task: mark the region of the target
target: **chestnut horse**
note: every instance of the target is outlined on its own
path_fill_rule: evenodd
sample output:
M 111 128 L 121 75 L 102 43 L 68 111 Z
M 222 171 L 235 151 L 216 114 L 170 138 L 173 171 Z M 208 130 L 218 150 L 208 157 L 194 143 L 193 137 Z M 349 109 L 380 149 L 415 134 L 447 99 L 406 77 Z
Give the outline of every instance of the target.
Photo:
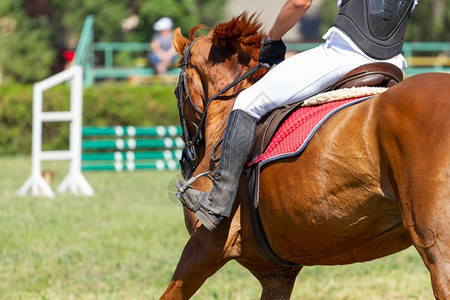
M 435 298 L 450 300 L 450 74 L 430 73 L 408 78 L 380 95 L 342 110 L 329 119 L 317 132 L 301 156 L 279 160 L 268 165 L 261 171 L 259 213 L 268 243 L 278 256 L 299 266 L 280 266 L 267 262 L 258 251 L 250 225 L 245 172 L 242 177 L 232 216 L 221 223 L 215 231 L 209 232 L 189 210 L 184 210 L 185 222 L 190 235 L 170 284 L 161 299 L 189 299 L 206 280 L 229 261 L 233 259 L 250 271 L 262 285 L 262 299 L 289 299 L 301 266 L 324 265 L 339 265 L 368 261 L 395 253 L 414 245 L 429 271 Z M 237 94 L 263 76 L 262 69 L 223 93 L 219 91 L 257 64 L 261 38 L 260 25 L 254 18 L 244 14 L 212 29 L 208 35 L 193 37 L 198 26 L 191 30 L 189 39 L 182 36 L 179 28 L 175 32 L 174 42 L 177 50 L 183 57 L 186 74 L 179 79 L 183 89 L 179 105 L 182 120 L 186 125 L 185 138 L 191 138 L 197 133 L 198 141 L 188 150 L 196 151 L 195 170 L 187 166 L 183 176 L 197 175 L 216 167 L 216 162 L 210 158 L 224 133 L 225 126 Z M 203 177 L 192 184 L 198 190 L 209 190 L 212 184 L 208 178 Z

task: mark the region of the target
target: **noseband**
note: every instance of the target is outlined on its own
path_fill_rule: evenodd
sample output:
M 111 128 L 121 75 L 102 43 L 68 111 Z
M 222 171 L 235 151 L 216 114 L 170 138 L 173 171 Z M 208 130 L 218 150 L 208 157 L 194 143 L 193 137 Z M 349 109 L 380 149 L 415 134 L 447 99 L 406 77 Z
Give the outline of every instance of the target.
M 177 104 L 179 112 L 180 122 L 182 129 L 182 138 L 185 144 L 185 147 L 182 152 L 182 157 L 180 161 L 182 172 L 188 167 L 192 176 L 198 164 L 198 157 L 195 148 L 195 146 L 204 141 L 203 137 L 201 133 L 201 129 L 205 121 L 209 104 L 221 96 L 230 89 L 262 68 L 271 68 L 268 64 L 259 63 L 239 77 L 234 81 L 217 93 L 211 98 L 206 101 L 204 111 L 200 111 L 194 104 L 190 95 L 187 84 L 187 77 L 186 68 L 190 62 L 191 50 L 196 41 L 193 41 L 190 45 L 184 57 L 182 64 L 177 87 L 175 93 L 177 100 Z M 191 123 L 197 129 L 192 138 L 189 134 L 187 123 L 182 105 L 187 102 L 198 114 L 202 115 L 199 124 Z

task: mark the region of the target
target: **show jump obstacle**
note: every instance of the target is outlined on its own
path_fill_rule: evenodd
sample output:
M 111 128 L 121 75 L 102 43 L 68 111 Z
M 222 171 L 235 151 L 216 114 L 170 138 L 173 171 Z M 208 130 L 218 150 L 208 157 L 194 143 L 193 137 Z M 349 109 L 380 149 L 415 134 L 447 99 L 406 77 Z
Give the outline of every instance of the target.
M 33 118 L 32 141 L 32 171 L 31 175 L 18 192 L 19 195 L 24 196 L 30 191 L 33 196 L 44 195 L 48 197 L 54 197 L 54 193 L 41 174 L 41 165 L 42 161 L 54 161 L 69 160 L 70 164 L 68 173 L 56 190 L 59 194 L 68 190 L 77 195 L 92 196 L 94 191 L 81 172 L 82 123 L 83 83 L 83 72 L 81 66 L 73 66 L 72 68 L 55 75 L 34 85 L 33 94 Z M 53 151 L 42 151 L 42 132 L 43 122 L 70 122 L 70 133 L 69 150 Z M 64 82 L 70 82 L 70 111 L 43 112 L 43 92 L 49 89 Z
M 107 170 L 116 171 L 155 170 L 174 170 L 179 168 L 178 160 L 181 158 L 181 150 L 184 146 L 181 136 L 181 127 L 171 126 L 141 127 L 127 126 L 117 126 L 113 127 L 83 127 L 82 133 L 83 137 L 82 146 L 83 150 L 82 157 L 82 171 L 96 171 Z

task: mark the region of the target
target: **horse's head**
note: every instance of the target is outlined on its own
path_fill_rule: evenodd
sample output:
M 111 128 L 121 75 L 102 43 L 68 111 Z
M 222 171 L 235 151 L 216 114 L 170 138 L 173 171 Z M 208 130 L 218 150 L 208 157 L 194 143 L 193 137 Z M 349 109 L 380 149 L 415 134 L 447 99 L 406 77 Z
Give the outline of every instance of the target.
M 263 75 L 263 71 L 259 71 L 226 91 L 222 90 L 247 71 L 258 63 L 258 55 L 263 35 L 259 30 L 261 25 L 256 19 L 255 15 L 249 16 L 245 13 L 229 21 L 222 23 L 213 28 L 208 35 L 195 38 L 195 32 L 203 26 L 195 26 L 189 33 L 190 40 L 184 37 L 179 28 L 174 31 L 174 44 L 178 53 L 182 55 L 180 62 L 181 72 L 176 92 L 181 124 L 183 128 L 183 137 L 186 147 L 183 156 L 182 171 L 185 178 L 191 177 L 195 171 L 199 173 L 209 170 L 211 166 L 210 158 L 223 135 L 228 117 L 238 93 L 256 81 Z

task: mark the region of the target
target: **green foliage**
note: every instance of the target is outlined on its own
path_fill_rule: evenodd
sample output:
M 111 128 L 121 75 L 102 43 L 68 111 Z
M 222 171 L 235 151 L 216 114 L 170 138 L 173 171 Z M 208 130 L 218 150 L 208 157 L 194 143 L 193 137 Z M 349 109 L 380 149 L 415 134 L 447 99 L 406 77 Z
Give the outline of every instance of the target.
M 56 57 L 56 53 L 51 43 L 53 35 L 50 24 L 44 19 L 31 19 L 18 12 L 16 19 L 9 15 L 8 21 L 15 27 L 13 33 L 2 33 L 0 30 L 0 69 L 18 81 L 25 82 L 31 82 L 39 80 L 46 77 L 50 74 L 50 69 L 54 62 Z M 40 28 L 36 31 L 34 28 Z
M 450 41 L 450 31 L 447 29 L 450 28 L 450 0 L 420 0 L 412 14 L 408 27 L 406 38 L 407 41 Z
M 146 86 L 129 86 L 121 85 L 107 84 L 84 90 L 84 104 L 83 123 L 92 126 L 130 125 L 139 126 L 172 125 L 178 123 L 178 112 L 175 98 L 173 94 L 175 86 L 155 85 L 150 87 Z
M 31 148 L 32 102 L 32 87 L 30 86 L 22 87 L 19 93 L 17 88 L 12 86 L 0 87 L 0 154 L 26 152 L 24 151 L 30 152 Z
M 173 94 L 174 87 L 163 85 L 141 86 L 132 86 L 112 84 L 105 84 L 84 90 L 84 100 L 83 124 L 91 126 L 104 126 L 123 125 L 146 126 L 178 124 L 178 113 L 175 98 Z M 0 87 L 0 154 L 28 154 L 31 150 L 32 100 L 32 85 L 10 85 Z M 43 146 L 44 150 L 66 149 L 68 145 L 69 130 L 68 123 L 44 123 L 43 136 L 44 141 Z M 67 86 L 61 85 L 44 92 L 44 111 L 62 111 L 69 110 L 69 90 Z
M 8 22 L 14 25 L 12 30 L 4 33 L 0 25 L 0 71 L 5 76 L 23 83 L 32 83 L 44 79 L 51 73 L 62 70 L 64 63 L 62 56 L 63 50 L 75 50 L 85 18 L 91 14 L 95 16 L 94 28 L 96 41 L 118 42 L 123 41 L 150 41 L 154 31 L 153 24 L 161 17 L 166 16 L 172 18 L 176 26 L 188 31 L 192 26 L 202 23 L 212 26 L 222 19 L 223 9 L 226 0 L 163 0 L 141 1 L 117 0 L 79 0 L 75 1 L 59 0 L 43 0 L 36 4 L 37 1 L 17 0 L 1 0 L 0 5 L 0 22 Z M 140 19 L 138 28 L 130 32 L 121 32 L 121 21 L 134 14 L 138 15 Z M 29 9 L 31 1 L 36 6 L 42 6 L 39 13 Z M 127 54 L 121 59 L 127 61 L 133 59 Z
M 119 0 L 80 0 L 76 1 L 58 0 L 52 0 L 52 2 L 55 6 L 54 9 L 56 16 L 54 17 L 55 21 L 67 31 L 73 34 L 78 35 L 81 31 L 85 18 L 90 14 L 95 15 L 95 33 L 97 41 L 116 41 L 121 39 L 120 22 L 130 14 L 130 10 L 128 7 L 129 1 Z
M 320 12 L 321 21 L 320 28 L 320 34 L 322 37 L 333 24 L 334 20 L 336 17 L 338 11 L 337 6 L 335 1 L 324 1 L 323 0 L 322 5 Z

